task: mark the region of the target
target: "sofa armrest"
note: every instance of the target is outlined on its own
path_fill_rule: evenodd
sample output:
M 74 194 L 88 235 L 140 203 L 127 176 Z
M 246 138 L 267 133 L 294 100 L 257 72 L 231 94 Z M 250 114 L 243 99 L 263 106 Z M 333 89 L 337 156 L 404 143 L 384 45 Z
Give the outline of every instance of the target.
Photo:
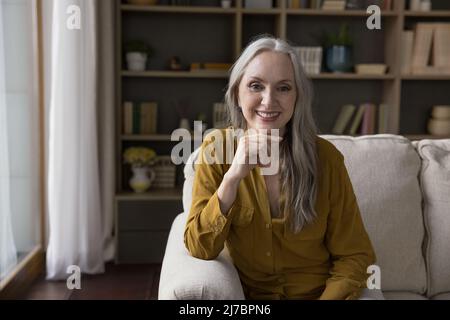
M 172 225 L 169 236 L 163 261 L 160 278 L 158 299 L 163 300 L 182 300 L 186 299 L 199 300 L 243 300 L 245 298 L 238 274 L 226 249 L 225 248 L 215 260 L 203 260 L 192 257 L 185 247 L 183 238 L 186 219 L 186 214 L 182 213 L 176 217 Z

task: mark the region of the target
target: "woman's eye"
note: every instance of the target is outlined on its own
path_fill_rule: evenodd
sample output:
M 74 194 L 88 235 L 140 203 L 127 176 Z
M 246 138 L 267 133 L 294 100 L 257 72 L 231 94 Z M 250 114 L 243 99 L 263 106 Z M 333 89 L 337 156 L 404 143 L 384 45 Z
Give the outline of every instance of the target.
M 258 91 L 262 89 L 262 86 L 260 84 L 256 83 L 251 83 L 249 86 L 249 88 L 253 91 Z
M 281 88 L 280 86 L 280 91 L 285 92 L 289 91 L 292 89 L 288 86 L 282 86 Z

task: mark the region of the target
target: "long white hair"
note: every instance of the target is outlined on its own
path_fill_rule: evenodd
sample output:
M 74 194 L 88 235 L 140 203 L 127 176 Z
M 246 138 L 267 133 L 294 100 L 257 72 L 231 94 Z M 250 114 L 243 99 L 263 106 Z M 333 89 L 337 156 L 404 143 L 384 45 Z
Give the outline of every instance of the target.
M 312 115 L 313 88 L 301 65 L 299 56 L 291 45 L 284 40 L 265 35 L 249 44 L 231 68 L 228 86 L 225 96 L 229 119 L 234 128 L 247 129 L 246 121 L 238 104 L 238 89 L 244 73 L 251 60 L 263 51 L 271 51 L 285 53 L 291 59 L 294 71 L 297 94 L 293 115 L 287 124 L 283 139 L 280 145 L 280 176 L 281 190 L 286 196 L 285 205 L 282 209 L 283 214 L 289 222 L 292 231 L 297 233 L 307 224 L 311 223 L 317 215 L 315 209 L 318 182 L 316 140 L 318 131 Z

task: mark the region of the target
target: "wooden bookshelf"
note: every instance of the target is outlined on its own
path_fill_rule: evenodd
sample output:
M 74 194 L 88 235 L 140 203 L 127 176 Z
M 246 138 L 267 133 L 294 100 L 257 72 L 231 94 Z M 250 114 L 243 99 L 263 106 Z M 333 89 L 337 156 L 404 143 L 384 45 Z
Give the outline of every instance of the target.
M 313 33 L 321 28 L 335 30 L 342 21 L 355 25 L 365 24 L 368 13 L 364 10 L 327 11 L 315 9 L 292 9 L 287 7 L 287 1 L 277 0 L 273 9 L 248 9 L 243 6 L 244 0 L 236 0 L 231 8 L 196 6 L 136 6 L 123 3 L 117 0 L 117 50 L 121 51 L 122 43 L 139 35 L 148 41 L 168 59 L 171 52 L 186 55 L 189 62 L 207 61 L 233 63 L 254 35 L 262 33 L 270 33 L 283 39 L 287 39 L 299 45 L 319 45 L 307 34 L 311 28 Z M 414 120 L 411 110 L 419 99 L 424 104 L 450 104 L 450 96 L 443 94 L 437 100 L 431 92 L 449 86 L 450 75 L 423 75 L 401 74 L 401 34 L 408 23 L 424 21 L 450 21 L 450 5 L 445 1 L 438 1 L 442 9 L 429 12 L 418 12 L 406 10 L 407 0 L 394 0 L 392 10 L 382 11 L 382 29 L 376 37 L 369 31 L 360 32 L 356 45 L 366 62 L 386 63 L 389 68 L 387 75 L 368 75 L 352 73 L 323 73 L 308 75 L 313 80 L 319 103 L 314 106 L 323 117 L 317 119 L 322 132 L 328 134 L 343 102 L 356 103 L 364 102 L 364 96 L 376 103 L 386 103 L 390 106 L 388 127 L 385 133 L 400 134 L 414 138 L 436 138 L 425 133 L 425 124 L 421 130 L 403 129 L 404 124 Z M 168 104 L 164 105 L 164 97 L 172 98 L 183 97 L 192 93 L 199 100 L 208 99 L 207 106 L 223 97 L 229 73 L 225 71 L 174 71 L 164 70 L 162 57 L 156 57 L 146 72 L 133 72 L 125 70 L 121 56 L 117 58 L 117 141 L 118 145 L 117 156 L 117 191 L 122 193 L 124 188 L 122 166 L 119 162 L 124 145 L 141 142 L 151 146 L 155 143 L 171 143 L 169 129 L 175 129 L 173 122 L 174 114 L 168 111 Z M 122 135 L 121 102 L 128 100 L 154 100 L 152 89 L 162 103 L 158 110 L 164 113 L 161 125 L 166 131 L 153 135 Z M 192 29 L 196 37 L 189 37 L 184 29 Z M 422 94 L 422 98 L 412 101 L 410 96 Z M 174 24 L 179 25 L 179 30 L 168 31 Z M 212 91 L 216 92 L 217 99 L 211 99 Z M 198 111 L 206 111 L 205 106 L 198 106 Z M 381 42 L 372 43 L 372 36 Z M 203 98 L 204 93 L 209 94 L 209 98 Z M 421 94 L 418 86 L 424 87 Z M 426 114 L 420 121 L 425 122 Z M 173 86 L 173 90 L 164 89 Z M 448 97 L 447 103 L 442 98 Z

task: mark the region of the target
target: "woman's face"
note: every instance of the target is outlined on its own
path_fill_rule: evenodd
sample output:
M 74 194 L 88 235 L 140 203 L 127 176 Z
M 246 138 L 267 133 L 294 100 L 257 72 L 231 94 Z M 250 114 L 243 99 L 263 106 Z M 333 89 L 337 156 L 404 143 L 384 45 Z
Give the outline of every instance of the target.
M 291 60 L 287 54 L 269 51 L 266 51 L 259 54 L 248 64 L 238 88 L 238 101 L 249 129 L 280 129 L 280 134 L 283 135 L 286 125 L 291 118 L 293 113 L 297 95 L 294 72 Z

